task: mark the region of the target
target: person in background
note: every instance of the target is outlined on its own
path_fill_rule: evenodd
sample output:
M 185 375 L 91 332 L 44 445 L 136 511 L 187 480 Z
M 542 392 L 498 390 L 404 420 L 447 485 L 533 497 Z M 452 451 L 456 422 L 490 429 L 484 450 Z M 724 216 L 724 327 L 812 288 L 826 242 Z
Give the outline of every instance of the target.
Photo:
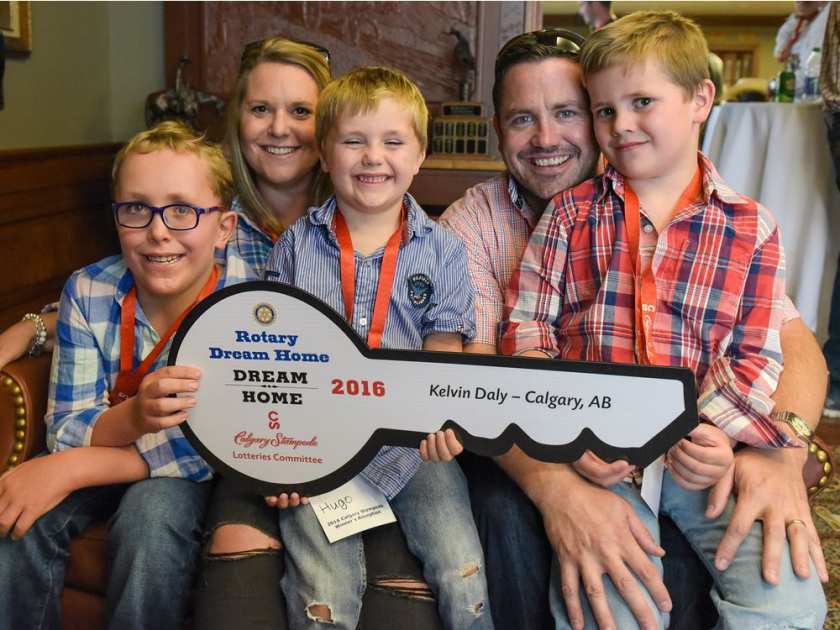
M 820 79 L 820 88 L 823 101 L 829 146 L 835 171 L 835 181 L 840 191 L 840 8 L 837 3 L 832 2 L 828 15 L 824 39 Z M 830 370 L 830 384 L 823 414 L 831 418 L 840 418 L 840 263 L 834 280 L 829 321 L 828 338 L 823 349 Z
M 795 0 L 795 11 L 784 22 L 777 33 L 773 56 L 780 62 L 787 63 L 793 54 L 799 58 L 799 67 L 804 66 L 807 57 L 814 48 L 821 47 L 826 26 L 829 7 L 834 2 L 802 0 Z
M 578 13 L 588 27 L 592 32 L 597 31 L 616 19 L 616 15 L 613 13 L 611 8 L 612 2 L 607 0 L 582 0 L 579 4 L 579 8 Z

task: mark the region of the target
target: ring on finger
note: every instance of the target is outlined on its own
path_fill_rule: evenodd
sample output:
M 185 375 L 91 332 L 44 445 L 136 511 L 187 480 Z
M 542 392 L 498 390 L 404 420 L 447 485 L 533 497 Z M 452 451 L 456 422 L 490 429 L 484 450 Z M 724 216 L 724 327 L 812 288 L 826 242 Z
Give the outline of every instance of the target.
M 807 526 L 804 520 L 796 518 L 791 520 L 787 522 L 786 526 L 786 530 L 790 528 L 792 526 L 798 524 L 807 527 Z

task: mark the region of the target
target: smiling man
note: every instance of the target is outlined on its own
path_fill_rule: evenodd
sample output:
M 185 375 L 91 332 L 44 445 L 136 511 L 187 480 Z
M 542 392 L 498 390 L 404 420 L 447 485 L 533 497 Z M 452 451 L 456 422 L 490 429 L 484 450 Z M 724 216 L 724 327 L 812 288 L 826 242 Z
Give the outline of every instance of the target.
M 493 462 L 467 456 L 462 462 L 471 485 L 471 498 L 487 560 L 488 583 L 497 628 L 554 628 L 548 608 L 548 576 L 553 553 L 558 558 L 570 626 L 581 627 L 586 609 L 602 628 L 615 627 L 615 620 L 633 617 L 644 627 L 655 627 L 654 617 L 647 605 L 650 597 L 663 612 L 671 609 L 671 598 L 648 556 L 663 554 L 625 500 L 585 480 L 573 467 L 533 461 L 516 448 Z M 460 236 L 467 246 L 469 271 L 476 291 L 476 338 L 464 350 L 482 353 L 496 353 L 496 327 L 502 315 L 505 291 L 535 226 L 552 197 L 594 175 L 599 157 L 592 128 L 590 111 L 577 60 L 583 38 L 568 31 L 553 29 L 516 36 L 497 54 L 494 85 L 495 127 L 508 173 L 471 188 L 445 212 L 441 221 Z M 801 473 L 807 449 L 768 452 L 746 447 L 735 458 L 734 475 L 737 503 L 716 558 L 723 569 L 756 519 L 764 522 L 763 574 L 766 581 L 775 583 L 786 535 L 790 543 L 790 560 L 800 577 L 815 568 L 823 580 L 828 579 L 825 564 L 811 517 Z M 794 411 L 814 427 L 819 419 L 826 383 L 826 367 L 814 337 L 794 315 L 782 328 L 782 346 L 787 365 L 774 398 L 777 410 Z M 605 465 L 585 458 L 574 467 L 590 476 L 615 474 L 624 464 Z M 672 584 L 685 585 L 688 576 L 680 575 Z

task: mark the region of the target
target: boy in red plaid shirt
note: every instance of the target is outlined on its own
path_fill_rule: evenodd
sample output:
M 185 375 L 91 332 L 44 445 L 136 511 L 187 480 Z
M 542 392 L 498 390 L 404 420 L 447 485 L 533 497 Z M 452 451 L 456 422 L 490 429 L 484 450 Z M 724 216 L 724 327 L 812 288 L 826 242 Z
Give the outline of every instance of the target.
M 558 195 L 535 229 L 508 292 L 500 345 L 504 353 L 586 360 L 690 367 L 698 380 L 700 426 L 667 452 L 660 510 L 672 518 L 704 560 L 716 583 L 712 596 L 724 626 L 821 628 L 826 612 L 825 599 L 814 568 L 806 580 L 798 580 L 785 554 L 777 586 L 761 581 L 761 528 L 756 524 L 729 567 L 713 558 L 731 515 L 734 500 L 720 500 L 707 508 L 709 487 L 724 497 L 732 482 L 732 445 L 743 443 L 760 447 L 800 446 L 795 433 L 769 419 L 781 367 L 780 331 L 784 296 L 784 263 L 778 228 L 767 209 L 728 188 L 706 157 L 698 152 L 699 131 L 713 104 L 714 88 L 708 76 L 706 42 L 697 25 L 673 12 L 638 12 L 617 21 L 589 37 L 582 51 L 581 66 L 590 98 L 595 136 L 610 165 L 603 175 Z M 577 470 L 628 499 L 654 535 L 658 535 L 657 519 L 641 502 L 638 491 L 621 481 L 632 467 L 608 465 L 588 453 Z M 552 576 L 552 609 L 559 625 L 565 623 L 564 599 L 576 595 L 578 584 L 559 584 L 573 576 Z

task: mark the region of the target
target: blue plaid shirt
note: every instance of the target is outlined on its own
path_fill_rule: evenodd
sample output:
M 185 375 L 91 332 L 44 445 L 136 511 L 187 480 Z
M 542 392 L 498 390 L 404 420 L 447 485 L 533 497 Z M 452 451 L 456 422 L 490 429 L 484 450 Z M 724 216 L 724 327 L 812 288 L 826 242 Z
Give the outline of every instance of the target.
M 274 245 L 271 237 L 264 233 L 254 221 L 246 215 L 245 210 L 238 197 L 234 197 L 230 208 L 238 215 L 237 230 L 229 242 L 227 249 L 232 250 L 234 255 L 240 258 L 252 269 L 255 278 L 262 277 L 265 264 Z M 217 250 L 217 262 L 223 265 L 225 264 L 226 251 Z
M 115 383 L 120 364 L 120 318 L 123 299 L 134 283 L 133 277 L 121 256 L 112 256 L 74 272 L 66 283 L 61 295 L 46 417 L 48 448 L 53 451 L 90 445 L 94 425 L 101 414 L 109 408 L 108 395 Z M 177 426 L 156 433 L 144 435 L 134 443 L 149 467 L 150 476 L 180 477 L 200 482 L 212 478 L 212 470 L 189 444 Z M 148 355 L 159 340 L 159 335 L 152 327 L 138 302 L 135 329 L 135 368 Z M 251 268 L 229 246 L 217 288 L 256 278 Z M 166 365 L 169 349 L 168 345 L 152 367 L 151 372 Z
M 398 258 L 390 304 L 381 344 L 383 348 L 421 349 L 425 337 L 434 333 L 460 333 L 468 342 L 475 334 L 473 292 L 467 271 L 466 251 L 463 243 L 431 220 L 411 196 L 406 194 L 407 225 Z M 345 311 L 340 282 L 340 255 L 333 224 L 337 201 L 332 196 L 323 206 L 315 208 L 284 232 L 274 248 L 266 266 L 265 279 L 296 286 L 316 296 L 345 318 Z M 418 449 L 385 446 L 361 474 L 391 500 L 408 483 L 421 463 Z M 385 246 L 368 256 L 355 253 L 356 291 L 351 327 L 365 339 L 370 324 Z M 413 304 L 410 294 L 417 300 L 418 278 L 420 290 L 430 289 L 420 305 Z

